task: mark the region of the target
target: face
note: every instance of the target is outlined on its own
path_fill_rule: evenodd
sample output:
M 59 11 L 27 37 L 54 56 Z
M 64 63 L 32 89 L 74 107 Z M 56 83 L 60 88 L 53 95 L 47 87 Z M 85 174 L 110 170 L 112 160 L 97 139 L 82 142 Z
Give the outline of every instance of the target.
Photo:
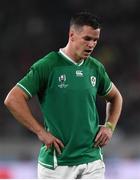
M 96 45 L 100 35 L 100 31 L 99 27 L 98 29 L 93 29 L 92 27 L 88 26 L 83 26 L 82 28 L 78 29 L 73 29 L 70 33 L 70 38 L 72 45 L 73 48 L 72 48 L 74 52 L 73 52 L 75 56 L 75 57 L 77 60 L 86 59 L 92 52 Z

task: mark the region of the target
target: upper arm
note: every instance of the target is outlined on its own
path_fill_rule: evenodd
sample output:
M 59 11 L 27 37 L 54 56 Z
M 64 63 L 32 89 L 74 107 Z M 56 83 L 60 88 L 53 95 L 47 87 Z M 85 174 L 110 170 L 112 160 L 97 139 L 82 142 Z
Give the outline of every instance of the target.
M 6 104 L 16 100 L 22 99 L 29 100 L 29 96 L 19 87 L 16 85 L 15 85 L 8 94 L 6 98 L 4 103 Z
M 100 65 L 98 72 L 98 91 L 97 92 L 99 96 L 106 96 L 108 93 L 109 95 L 109 93 L 112 89 L 112 82 L 105 69 L 103 65 Z
M 34 64 L 33 64 L 28 72 L 17 84 L 17 86 L 19 86 L 30 98 L 36 95 L 41 91 L 41 93 L 45 89 L 47 88 L 47 84 L 49 75 L 49 64 L 46 59 L 42 59 L 38 61 Z
M 122 99 L 121 95 L 119 91 L 116 86 L 112 83 L 112 87 L 109 93 L 105 96 L 103 97 L 107 100 L 106 101 L 110 102 L 114 99 L 117 98 L 121 98 Z

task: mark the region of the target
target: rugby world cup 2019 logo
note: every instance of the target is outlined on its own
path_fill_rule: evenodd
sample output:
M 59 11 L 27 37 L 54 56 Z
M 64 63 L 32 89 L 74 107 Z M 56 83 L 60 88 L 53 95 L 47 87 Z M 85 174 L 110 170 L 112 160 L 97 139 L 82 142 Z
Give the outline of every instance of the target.
M 95 76 L 91 76 L 90 79 L 91 83 L 93 87 L 96 85 L 96 77 Z
M 58 79 L 59 79 L 60 84 L 57 86 L 60 88 L 65 88 L 69 85 L 67 84 L 66 83 L 66 75 L 64 74 L 62 75 L 60 75 Z

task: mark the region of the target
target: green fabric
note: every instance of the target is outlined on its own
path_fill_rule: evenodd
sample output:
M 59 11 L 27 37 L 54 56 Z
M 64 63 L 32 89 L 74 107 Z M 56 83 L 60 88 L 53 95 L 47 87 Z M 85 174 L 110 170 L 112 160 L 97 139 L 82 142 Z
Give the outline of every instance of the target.
M 54 147 L 47 149 L 45 145 L 43 144 L 40 150 L 39 159 L 40 163 L 45 166 L 54 168 L 55 160 L 56 157 L 57 165 L 76 165 L 91 162 L 98 159 L 101 159 L 101 151 L 99 147 L 95 148 L 94 145 L 94 140 L 99 129 L 99 120 L 98 113 L 96 107 L 96 95 L 98 94 L 102 96 L 107 94 L 111 88 L 111 81 L 108 76 L 105 70 L 103 65 L 98 61 L 92 57 L 87 58 L 82 65 L 78 66 L 71 62 L 59 52 L 52 52 L 40 60 L 35 63 L 27 74 L 17 85 L 21 88 L 31 97 L 37 94 L 40 102 L 42 112 L 43 112 L 45 124 L 45 128 L 48 128 L 51 133 L 62 141 L 65 147 L 64 148 L 61 155 L 54 154 Z

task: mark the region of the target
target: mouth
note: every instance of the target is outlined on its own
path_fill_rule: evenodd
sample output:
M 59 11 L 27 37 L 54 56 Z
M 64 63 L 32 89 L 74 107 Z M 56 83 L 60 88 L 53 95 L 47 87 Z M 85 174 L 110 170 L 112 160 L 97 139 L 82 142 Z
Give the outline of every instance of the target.
M 85 50 L 85 52 L 89 54 L 90 52 L 91 54 L 92 50 Z

